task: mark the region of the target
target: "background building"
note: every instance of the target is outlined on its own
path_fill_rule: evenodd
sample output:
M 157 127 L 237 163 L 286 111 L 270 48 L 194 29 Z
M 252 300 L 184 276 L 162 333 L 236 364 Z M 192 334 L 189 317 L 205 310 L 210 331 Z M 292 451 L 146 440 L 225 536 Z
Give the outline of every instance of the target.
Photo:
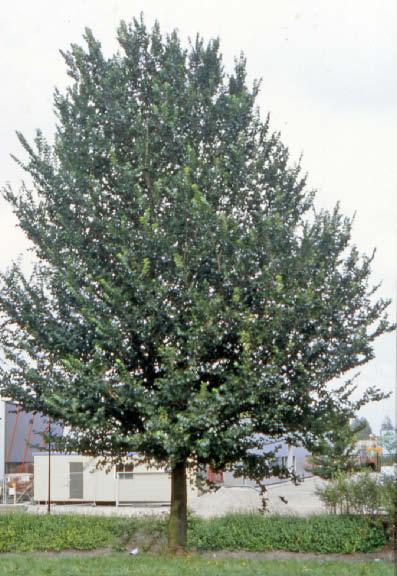
M 48 431 L 48 418 L 40 414 L 29 413 L 23 410 L 21 406 L 9 400 L 0 398 L 0 502 L 7 503 L 16 503 L 31 498 L 33 491 L 34 453 L 41 451 L 47 452 L 46 435 Z M 51 424 L 51 434 L 62 435 L 62 426 Z
M 310 454 L 304 447 L 290 445 L 281 440 L 269 440 L 269 443 L 263 449 L 264 453 L 273 451 L 277 447 L 279 447 L 276 458 L 277 464 L 281 467 L 285 467 L 294 472 L 298 476 L 302 478 L 312 475 L 307 469 L 308 465 L 307 458 Z M 223 482 L 225 486 L 249 486 L 256 487 L 256 482 L 248 478 L 242 477 L 236 477 L 232 471 L 228 471 L 223 473 Z M 274 484 L 282 481 L 278 476 L 272 476 L 264 480 L 264 485 Z
M 170 503 L 171 487 L 171 478 L 169 472 L 163 468 L 152 468 L 142 464 L 134 465 L 131 459 L 122 464 L 98 467 L 99 459 L 93 457 L 74 454 L 52 453 L 50 459 L 46 453 L 41 452 L 34 455 L 34 501 L 40 503 L 48 502 L 48 468 L 50 460 L 51 503 L 87 503 L 120 505 L 137 504 L 166 505 Z M 192 493 L 193 490 L 189 483 L 188 494 Z
M 11 401 L 0 398 L 0 480 L 6 475 L 21 473 L 33 473 L 33 453 L 46 449 L 45 433 L 48 433 L 48 419 L 42 415 L 25 412 L 22 407 Z

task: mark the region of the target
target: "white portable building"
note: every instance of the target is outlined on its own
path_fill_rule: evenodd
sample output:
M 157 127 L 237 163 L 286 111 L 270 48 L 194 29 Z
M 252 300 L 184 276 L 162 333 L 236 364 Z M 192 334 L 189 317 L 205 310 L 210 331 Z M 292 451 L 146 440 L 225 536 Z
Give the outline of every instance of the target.
M 103 467 L 98 467 L 98 459 L 91 457 L 74 454 L 53 453 L 50 455 L 43 453 L 34 454 L 34 501 L 41 503 L 48 501 L 50 482 L 50 502 L 69 503 L 79 503 L 88 502 L 119 505 L 140 503 L 151 504 L 166 504 L 170 503 L 171 487 L 171 480 L 169 472 L 164 469 L 151 468 L 144 465 L 133 465 L 133 461 L 128 461 L 123 465 Z

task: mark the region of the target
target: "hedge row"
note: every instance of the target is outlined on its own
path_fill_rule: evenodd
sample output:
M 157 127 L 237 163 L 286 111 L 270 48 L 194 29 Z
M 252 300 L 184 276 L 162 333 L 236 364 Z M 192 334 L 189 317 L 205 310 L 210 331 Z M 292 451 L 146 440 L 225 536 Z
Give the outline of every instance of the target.
M 385 532 L 380 524 L 363 517 L 322 515 L 305 518 L 280 516 L 265 516 L 258 514 L 237 514 L 211 519 L 201 519 L 193 516 L 189 518 L 189 530 L 188 539 L 190 548 L 200 550 L 245 550 L 254 551 L 281 550 L 322 553 L 342 553 L 371 551 L 383 546 L 387 540 Z M 22 513 L 2 513 L 0 517 L 0 552 L 46 551 L 59 551 L 68 549 L 85 550 L 109 547 L 118 548 L 137 539 L 155 542 L 160 540 L 165 541 L 166 520 L 157 518 L 128 518 L 73 515 L 37 515 Z
M 337 553 L 368 552 L 376 549 L 385 545 L 387 540 L 384 529 L 381 524 L 363 517 L 351 516 L 335 516 L 329 515 L 313 516 L 305 518 L 281 516 L 263 516 L 258 514 L 246 515 L 237 514 L 223 517 L 204 520 L 194 519 L 191 523 L 189 534 L 190 545 L 201 550 L 248 550 L 253 551 L 276 550 L 284 550 L 296 552 Z
M 128 519 L 113 517 L 108 518 L 98 516 L 68 515 L 39 515 L 15 512 L 15 513 L 0 513 L 0 552 L 54 551 L 60 551 L 69 549 L 82 550 L 90 550 L 114 546 L 120 541 L 134 534 L 138 527 L 138 520 L 133 518 Z

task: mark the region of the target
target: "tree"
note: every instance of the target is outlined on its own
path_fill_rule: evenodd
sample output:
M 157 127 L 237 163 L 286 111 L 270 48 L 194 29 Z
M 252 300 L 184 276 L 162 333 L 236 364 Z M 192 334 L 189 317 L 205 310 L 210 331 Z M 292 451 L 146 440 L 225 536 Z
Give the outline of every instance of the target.
M 390 418 L 387 414 L 384 419 L 381 426 L 381 435 L 383 431 L 384 432 L 393 431 L 394 429 Z
M 390 417 L 386 416 L 383 421 L 381 427 L 381 432 L 379 441 L 381 445 L 386 451 L 387 455 L 395 457 L 397 453 L 397 431 L 393 426 Z
M 357 435 L 360 430 L 355 424 L 351 425 L 349 419 L 338 415 L 335 419 L 332 429 L 325 433 L 319 444 L 314 450 L 310 458 L 310 467 L 308 468 L 313 474 L 325 479 L 334 479 L 342 475 L 350 474 L 359 468 L 356 447 Z
M 357 440 L 365 440 L 369 439 L 369 438 L 372 433 L 372 429 L 369 423 L 365 417 L 359 417 L 354 420 L 353 425 L 352 424 L 353 429 L 356 429 L 356 436 Z
M 397 453 L 397 434 L 396 430 L 388 430 L 380 437 L 379 442 L 382 447 L 385 448 L 387 455 L 395 457 Z
M 64 56 L 72 82 L 65 94 L 55 91 L 55 107 L 58 123 L 53 145 L 38 131 L 33 146 L 18 134 L 28 160 L 18 162 L 33 180 L 18 192 L 7 187 L 4 193 L 32 244 L 37 261 L 31 277 L 26 277 L 17 263 L 1 278 L 0 305 L 4 320 L 0 340 L 6 360 L 1 372 L 1 390 L 30 409 L 42 411 L 73 428 L 66 447 L 110 459 L 137 452 L 143 461 L 170 468 L 172 484 L 169 545 L 176 550 L 186 543 L 186 472 L 210 465 L 215 472 L 241 462 L 240 473 L 260 480 L 276 468 L 275 457 L 260 450 L 269 436 L 310 446 L 328 428 L 330 415 L 351 414 L 366 402 L 383 396 L 373 387 L 359 401 L 351 402 L 352 380 L 332 390 L 327 382 L 372 359 L 374 339 L 391 328 L 385 316 L 386 301 L 374 299 L 370 281 L 371 257 L 361 256 L 350 240 L 351 223 L 338 209 L 317 212 L 299 165 L 289 165 L 288 150 L 254 106 L 260 83 L 247 86 L 245 60 L 241 56 L 228 76 L 223 68 L 218 39 L 205 44 L 200 37 L 185 50 L 176 32 L 163 38 L 157 25 L 149 32 L 142 20 L 119 26 L 118 39 L 123 52 L 105 59 L 98 41 L 86 30 L 86 48 L 75 45 Z

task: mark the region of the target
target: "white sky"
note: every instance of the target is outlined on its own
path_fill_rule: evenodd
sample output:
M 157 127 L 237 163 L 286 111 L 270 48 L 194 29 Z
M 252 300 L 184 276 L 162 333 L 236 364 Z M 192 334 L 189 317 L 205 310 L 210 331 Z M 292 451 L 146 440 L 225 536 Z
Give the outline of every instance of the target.
M 3 4 L 0 23 L 0 111 L 0 185 L 9 182 L 17 186 L 23 175 L 8 155 L 21 153 L 15 134 L 17 128 L 30 140 L 37 127 L 50 137 L 53 131 L 52 94 L 55 86 L 64 87 L 68 81 L 63 60 L 58 51 L 67 48 L 72 41 L 80 43 L 84 27 L 91 27 L 108 55 L 116 49 L 115 31 L 120 19 L 130 20 L 143 11 L 148 25 L 158 18 L 164 32 L 177 27 L 183 38 L 199 33 L 206 38 L 220 36 L 226 66 L 242 49 L 247 57 L 250 77 L 264 79 L 259 102 L 263 115 L 270 111 L 273 130 L 280 130 L 294 160 L 303 152 L 303 168 L 309 172 L 309 185 L 318 189 L 317 206 L 331 208 L 340 200 L 343 212 L 350 216 L 357 212 L 353 240 L 363 252 L 369 253 L 376 246 L 377 254 L 373 269 L 374 282 L 383 281 L 380 295 L 395 300 L 397 248 L 397 169 L 395 140 L 397 132 L 397 3 L 393 0 L 334 0 L 330 3 L 311 0 L 144 0 L 16 0 Z M 389 333 L 376 343 L 376 359 L 361 370 L 360 389 L 374 383 L 387 391 L 395 389 L 395 336 Z M 27 245 L 9 209 L 0 199 L 0 269 L 4 269 Z M 377 432 L 385 414 L 394 417 L 394 396 L 388 400 L 367 407 L 362 411 Z M 395 318 L 394 301 L 389 314 Z

